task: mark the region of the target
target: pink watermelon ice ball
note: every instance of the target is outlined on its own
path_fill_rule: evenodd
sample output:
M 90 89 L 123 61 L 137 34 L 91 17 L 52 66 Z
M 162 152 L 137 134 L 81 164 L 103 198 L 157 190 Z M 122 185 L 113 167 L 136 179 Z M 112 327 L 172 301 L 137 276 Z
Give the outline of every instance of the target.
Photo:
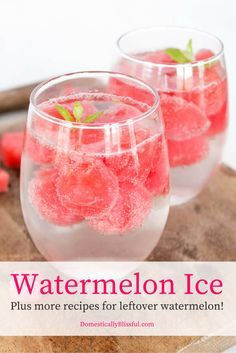
M 77 145 L 95 142 L 98 138 L 102 138 L 100 130 L 86 130 L 72 129 L 60 126 L 52 121 L 45 119 L 41 116 L 35 115 L 32 120 L 31 133 L 28 128 L 26 142 L 26 149 L 30 157 L 34 163 L 44 165 L 53 163 L 56 155 L 56 151 L 54 147 L 49 145 L 49 143 L 56 146 L 60 142 L 65 148 L 74 147 Z M 45 102 L 39 107 L 44 113 L 60 120 L 64 120 L 57 110 L 56 108 L 56 104 L 51 102 Z M 95 106 L 87 101 L 82 101 L 81 103 L 84 109 L 82 119 L 88 115 L 93 114 L 97 111 Z M 73 108 L 75 100 L 69 100 L 67 101 L 59 101 L 58 104 L 60 104 L 70 112 L 71 116 L 73 116 Z
M 171 64 L 176 63 L 164 50 L 158 50 L 156 51 L 150 52 L 144 55 L 142 55 L 142 60 L 148 61 L 148 62 L 160 64 L 159 63 L 167 64 Z
M 225 77 L 225 72 L 219 62 L 209 67 L 206 67 L 203 74 L 199 75 L 199 71 L 194 71 L 194 76 L 193 89 L 186 93 L 191 101 L 197 105 L 206 115 L 210 115 L 215 114 L 221 109 L 227 99 L 227 81 Z
M 29 187 L 29 197 L 32 204 L 41 217 L 45 219 L 49 222 L 56 225 L 65 226 L 72 225 L 80 222 L 84 219 L 78 213 L 70 211 L 62 205 L 58 197 L 56 192 L 56 188 L 55 184 L 58 177 L 57 171 L 53 169 L 42 169 L 37 172 L 35 176 L 31 181 Z
M 208 59 L 214 56 L 214 52 L 208 49 L 202 48 L 204 49 L 199 50 L 196 54 L 195 57 L 196 61 L 199 61 L 203 60 Z
M 82 159 L 76 163 L 67 164 L 57 180 L 56 185 L 57 193 L 60 200 L 65 208 L 79 214 L 84 217 L 92 217 L 104 214 L 110 210 L 114 205 L 118 196 L 118 181 L 116 176 L 104 164 L 100 159 L 93 158 L 88 160 Z
M 137 107 L 123 103 L 118 103 L 105 110 L 103 114 L 99 117 L 98 122 L 107 123 L 111 123 L 125 121 L 125 120 L 134 118 L 141 115 L 140 111 Z
M 46 164 L 51 164 L 55 161 L 56 151 L 53 147 L 45 145 L 42 141 L 41 141 L 33 136 L 27 131 L 26 133 L 25 144 L 25 149 L 29 156 L 33 162 L 40 165 L 43 164 L 48 165 Z
M 199 162 L 206 157 L 209 150 L 208 140 L 206 136 L 202 135 L 188 140 L 178 141 L 168 140 L 168 153 L 169 157 L 170 167 L 187 166 L 191 165 L 195 163 Z
M 157 138 L 155 136 L 151 136 L 150 130 L 145 128 L 137 128 L 134 130 L 124 130 L 120 142 L 121 152 L 119 155 L 109 156 L 105 158 L 105 164 L 117 175 L 119 182 L 129 181 L 132 183 L 145 182 L 146 179 L 150 171 L 154 154 L 154 147 L 156 143 Z M 128 149 L 129 151 L 123 152 Z M 131 147 L 133 151 L 130 151 Z
M 1 149 L 1 156 L 3 163 L 6 167 L 13 168 L 18 168 L 20 167 L 22 151 L 23 149 L 23 142 L 24 136 L 23 132 L 7 132 L 9 133 L 5 133 L 2 137 L 0 151 Z
M 189 139 L 202 133 L 206 131 L 209 127 L 210 123 L 207 117 L 204 113 L 204 111 L 200 110 L 199 107 L 191 102 L 187 102 L 187 101 L 180 97 L 172 96 L 165 94 L 161 94 L 161 107 L 165 126 L 166 138 L 173 140 L 180 140 Z
M 4 170 L 0 168 L 0 193 L 7 192 L 8 190 L 10 179 L 10 177 L 8 173 Z
M 116 203 L 112 209 L 105 215 L 101 217 L 95 218 L 89 220 L 89 224 L 98 232 L 104 234 L 121 234 L 136 228 L 141 227 L 144 221 L 151 209 L 152 205 L 152 198 L 150 193 L 141 184 L 135 185 L 128 183 L 124 183 L 120 185 L 119 194 Z
M 143 88 L 137 85 L 127 83 L 127 81 L 121 79 L 113 78 L 112 78 L 109 83 L 109 91 L 119 96 L 128 97 L 133 99 L 139 102 L 145 103 L 149 105 L 153 105 L 154 101 L 154 97 L 153 96 L 150 92 Z M 121 66 L 121 70 L 120 71 L 128 74 L 131 75 L 131 72 L 126 70 L 126 68 Z M 131 76 L 140 77 L 136 72 Z
M 154 151 L 154 157 L 151 165 L 151 169 L 145 183 L 145 187 L 151 192 L 153 196 L 164 195 L 169 194 L 169 165 L 167 149 L 166 144 L 163 138 L 159 137 L 155 146 Z
M 226 130 L 228 123 L 228 103 L 226 100 L 225 102 L 221 109 L 215 114 L 209 115 L 208 117 L 211 123 L 211 125 L 207 132 L 208 137 L 209 136 L 213 136 L 220 133 L 224 132 Z

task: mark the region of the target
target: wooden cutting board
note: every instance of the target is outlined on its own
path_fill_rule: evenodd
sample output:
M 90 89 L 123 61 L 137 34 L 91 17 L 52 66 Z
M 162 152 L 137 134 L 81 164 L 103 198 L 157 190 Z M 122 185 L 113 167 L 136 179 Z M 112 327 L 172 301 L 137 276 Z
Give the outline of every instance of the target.
M 203 192 L 194 200 L 188 204 L 171 209 L 167 225 L 160 241 L 148 259 L 154 261 L 236 261 L 236 172 L 223 164 Z M 0 353 L 7 353 L 95 353 L 181 353 L 219 353 L 236 343 L 236 337 L 0 337 Z M 43 260 L 30 238 L 24 224 L 21 211 L 19 197 L 19 171 L 10 171 L 11 177 L 11 187 L 9 193 L 0 195 L 0 261 L 30 261 Z M 16 130 L 23 126 L 26 114 L 25 112 L 7 113 L 0 117 L 0 134 L 7 130 Z

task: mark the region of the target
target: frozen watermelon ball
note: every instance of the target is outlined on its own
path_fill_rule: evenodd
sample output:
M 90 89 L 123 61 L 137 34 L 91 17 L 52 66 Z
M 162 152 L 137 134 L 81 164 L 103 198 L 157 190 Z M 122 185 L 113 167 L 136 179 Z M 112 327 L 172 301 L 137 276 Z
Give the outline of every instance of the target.
M 18 168 L 20 167 L 22 151 L 23 149 L 23 142 L 24 136 L 23 132 L 9 132 L 4 134 L 3 135 L 1 141 L 1 149 L 0 147 L 2 161 L 5 166 L 11 168 Z
M 174 96 L 170 96 L 167 94 L 161 94 L 161 107 L 164 121 L 165 125 L 165 130 L 167 139 L 176 140 L 180 140 L 189 139 L 200 134 L 204 133 L 209 127 L 210 123 L 207 117 L 204 112 L 197 105 L 187 101 L 180 97 Z
M 186 140 L 182 141 L 178 141 L 168 140 L 168 153 L 169 157 L 170 167 L 187 166 L 191 165 L 200 161 L 207 156 L 209 150 L 209 146 L 207 137 L 203 135 Z
M 89 224 L 98 232 L 104 234 L 121 234 L 136 228 L 141 227 L 144 221 L 151 209 L 152 205 L 152 197 L 149 191 L 140 184 L 135 186 L 130 183 L 124 183 L 120 185 L 119 194 L 116 203 L 109 213 L 101 217 L 89 219 Z
M 41 217 L 45 219 L 50 223 L 61 226 L 67 226 L 75 224 L 81 222 L 83 219 L 83 217 L 74 211 L 69 210 L 62 205 L 60 201 L 56 192 L 56 188 L 55 184 L 58 177 L 58 172 L 54 169 L 42 169 L 37 172 L 35 176 L 31 181 L 29 185 L 29 198 L 36 211 Z
M 137 106 L 123 103 L 118 103 L 113 105 L 109 108 L 105 110 L 103 114 L 98 118 L 98 121 L 104 123 L 114 123 L 123 121 L 134 118 L 140 115 L 141 115 L 141 111 L 139 110 Z
M 200 49 L 196 54 L 195 57 L 196 61 L 199 61 L 208 59 L 214 56 L 214 52 L 209 49 L 202 48 L 204 49 Z
M 172 64 L 176 62 L 164 51 L 166 50 L 155 50 L 157 51 L 149 52 L 144 55 L 142 55 L 141 59 L 149 62 L 159 64 L 159 63 L 168 64 Z
M 54 164 L 56 156 L 56 150 L 54 146 L 61 142 L 62 144 L 67 143 L 67 147 L 74 147 L 75 145 L 94 142 L 99 136 L 100 131 L 81 130 L 77 129 L 63 128 L 58 124 L 55 124 L 53 121 L 47 120 L 40 116 L 35 115 L 32 120 L 31 132 L 28 128 L 26 140 L 26 151 L 34 163 L 41 165 Z M 96 107 L 87 101 L 78 102 L 74 100 L 69 100 L 60 102 L 57 104 L 48 101 L 41 104 L 39 108 L 45 113 L 50 116 L 58 119 L 72 122 L 76 122 L 75 112 L 74 107 L 79 104 L 81 116 L 80 118 L 83 122 L 84 118 L 92 114 L 96 113 Z M 64 141 L 60 141 L 64 138 Z
M 217 113 L 223 106 L 227 99 L 227 81 L 225 77 L 225 71 L 219 62 L 217 62 L 208 67 L 205 67 L 204 73 L 201 77 L 198 71 L 194 72 L 194 88 L 189 93 L 191 101 L 197 105 L 209 116 Z
M 165 195 L 169 193 L 169 166 L 167 148 L 166 144 L 163 137 L 159 137 L 153 149 L 154 153 L 154 157 L 151 164 L 151 168 L 145 183 L 145 187 L 151 192 L 153 196 Z
M 129 181 L 133 183 L 143 182 L 144 183 L 150 171 L 152 162 L 154 155 L 154 147 L 156 143 L 157 138 L 156 140 L 155 136 L 151 136 L 151 133 L 149 129 L 140 127 L 135 129 L 127 130 L 129 129 L 124 130 L 121 134 L 120 143 L 120 147 L 121 153 L 116 155 L 112 155 L 105 158 L 105 164 L 117 175 L 119 182 Z
M 25 149 L 32 161 L 37 164 L 42 165 L 46 165 L 51 164 L 55 161 L 56 151 L 52 146 L 46 145 L 40 140 L 36 138 L 31 134 L 27 131 L 26 133 L 25 144 Z
M 207 132 L 208 137 L 209 136 L 213 136 L 220 133 L 225 131 L 227 127 L 228 123 L 228 103 L 226 100 L 225 102 L 221 109 L 215 114 L 209 116 L 209 119 L 211 123 L 211 125 Z
M 9 187 L 10 177 L 8 173 L 4 170 L 0 168 L 0 193 L 7 192 Z
M 58 196 L 61 202 L 66 209 L 79 213 L 82 217 L 94 217 L 109 212 L 116 202 L 118 195 L 118 180 L 114 173 L 106 167 L 100 158 L 94 158 L 88 159 L 82 158 L 74 163 L 68 163 L 63 169 L 56 182 L 56 188 Z

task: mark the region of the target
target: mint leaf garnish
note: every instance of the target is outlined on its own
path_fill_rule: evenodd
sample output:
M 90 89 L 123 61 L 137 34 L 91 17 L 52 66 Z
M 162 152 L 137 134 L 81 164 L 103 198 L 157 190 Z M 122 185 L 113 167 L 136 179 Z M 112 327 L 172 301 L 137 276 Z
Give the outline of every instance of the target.
M 74 122 L 74 118 L 75 116 L 76 121 L 79 123 L 93 123 L 97 118 L 103 114 L 103 111 L 99 111 L 93 114 L 91 114 L 87 116 L 81 121 L 82 116 L 84 111 L 84 109 L 81 103 L 77 101 L 75 101 L 73 107 L 73 113 L 74 117 L 73 117 L 69 111 L 63 106 L 59 104 L 56 104 L 55 107 L 59 114 L 67 121 Z
M 77 101 L 75 103 L 74 101 L 73 110 L 73 114 L 75 118 L 78 123 L 80 122 L 84 111 L 84 109 L 81 103 Z
M 181 50 L 177 48 L 167 48 L 165 51 L 165 53 L 171 57 L 171 59 L 178 63 L 182 64 L 186 63 L 190 63 L 194 61 L 195 60 L 194 57 L 192 45 L 192 39 L 190 39 L 187 44 L 186 49 L 187 50 Z
M 195 60 L 192 46 L 192 39 L 190 39 L 187 44 L 186 49 L 184 52 L 185 57 L 191 62 L 193 62 Z
M 68 110 L 63 106 L 59 104 L 56 104 L 55 107 L 58 112 L 64 119 L 64 120 L 68 121 L 73 122 L 74 120 L 72 116 Z
M 178 63 L 185 63 L 189 62 L 189 61 L 184 54 L 184 52 L 177 48 L 169 48 L 165 50 L 165 53 L 170 56 L 172 60 L 176 61 Z
M 93 123 L 97 118 L 103 114 L 103 111 L 99 111 L 95 113 L 87 116 L 83 121 L 83 123 Z

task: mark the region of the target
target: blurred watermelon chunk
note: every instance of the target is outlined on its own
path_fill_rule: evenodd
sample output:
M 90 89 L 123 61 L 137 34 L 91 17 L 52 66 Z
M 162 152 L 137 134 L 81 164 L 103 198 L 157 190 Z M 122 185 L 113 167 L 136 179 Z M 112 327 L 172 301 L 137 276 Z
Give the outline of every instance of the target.
M 15 168 L 20 168 L 22 149 L 23 151 L 23 143 L 24 133 L 22 132 L 9 132 L 4 134 L 3 134 L 1 142 L 1 155 L 3 163 L 6 167 Z
M 9 191 L 8 190 L 10 179 L 10 177 L 8 173 L 4 170 L 0 168 L 0 193 L 5 192 Z

